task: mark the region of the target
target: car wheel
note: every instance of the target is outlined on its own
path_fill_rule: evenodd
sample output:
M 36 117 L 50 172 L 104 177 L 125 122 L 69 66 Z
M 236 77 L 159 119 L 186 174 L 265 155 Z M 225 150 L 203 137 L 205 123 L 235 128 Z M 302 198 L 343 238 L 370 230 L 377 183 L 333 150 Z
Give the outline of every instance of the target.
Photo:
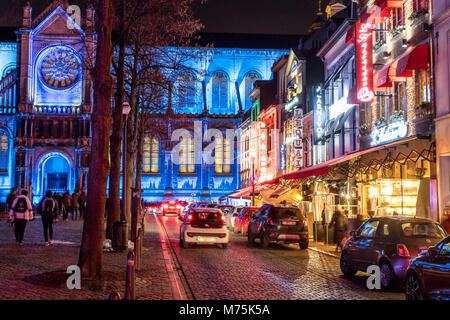
M 300 249 L 304 250 L 308 248 L 308 241 L 303 241 L 305 242 L 300 242 L 299 245 Z
M 183 241 L 183 248 L 189 248 L 189 243 L 188 243 L 185 241 Z
M 340 261 L 340 268 L 342 272 L 345 276 L 353 276 L 357 271 L 357 270 L 351 267 L 351 262 L 348 253 L 344 252 L 341 254 Z
M 222 249 L 227 249 L 228 245 L 229 244 L 223 243 L 221 246 Z
M 421 288 L 420 283 L 418 278 L 414 272 L 412 272 L 407 275 L 405 288 L 406 300 L 422 300 L 424 299 Z
M 254 244 L 255 242 L 255 238 L 249 231 L 247 238 L 248 236 L 248 243 L 250 244 Z
M 381 285 L 383 289 L 389 289 L 393 287 L 396 282 L 396 277 L 393 270 L 391 266 L 388 262 L 384 261 L 381 266 L 380 269 L 380 275 Z
M 260 235 L 260 244 L 262 248 L 267 248 L 269 244 L 269 239 L 265 236 L 264 232 L 261 232 Z

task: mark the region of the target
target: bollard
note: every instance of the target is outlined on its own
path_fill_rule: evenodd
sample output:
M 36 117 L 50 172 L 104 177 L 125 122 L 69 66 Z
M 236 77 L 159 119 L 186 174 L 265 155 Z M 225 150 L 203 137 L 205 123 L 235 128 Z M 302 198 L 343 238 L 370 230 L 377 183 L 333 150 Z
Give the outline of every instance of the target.
M 134 246 L 135 262 L 135 270 L 140 270 L 140 254 L 139 250 L 140 244 L 140 230 L 139 228 L 136 239 Z
M 121 300 L 121 298 L 120 294 L 116 291 L 113 292 L 109 295 L 108 300 Z
M 142 266 L 143 256 L 142 254 L 143 250 L 144 234 L 144 229 L 141 228 L 140 241 L 139 253 L 140 255 L 140 269 Z
M 125 294 L 125 300 L 135 300 L 135 264 L 134 266 L 135 260 L 134 253 L 132 252 L 128 252 L 127 261 L 126 281 Z

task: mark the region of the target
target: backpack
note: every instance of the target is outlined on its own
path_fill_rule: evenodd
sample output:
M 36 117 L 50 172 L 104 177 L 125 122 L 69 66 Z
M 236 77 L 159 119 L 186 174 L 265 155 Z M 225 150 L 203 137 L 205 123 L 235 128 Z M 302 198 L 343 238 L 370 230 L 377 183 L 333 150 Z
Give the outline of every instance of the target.
M 26 199 L 23 197 L 19 197 L 17 202 L 14 208 L 14 211 L 18 213 L 25 213 L 28 209 L 28 207 Z
M 42 215 L 49 216 L 53 215 L 54 207 L 55 204 L 54 203 L 53 199 L 49 198 L 45 199 L 42 205 Z

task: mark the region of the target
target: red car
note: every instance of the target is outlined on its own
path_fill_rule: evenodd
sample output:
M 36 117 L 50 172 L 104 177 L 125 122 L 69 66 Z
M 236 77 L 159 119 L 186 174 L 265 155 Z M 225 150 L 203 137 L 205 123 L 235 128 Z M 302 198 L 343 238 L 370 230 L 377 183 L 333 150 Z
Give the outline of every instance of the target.
M 162 202 L 161 211 L 162 215 L 164 216 L 167 214 L 176 214 L 179 216 L 180 216 L 182 211 L 182 207 L 180 203 L 178 201 L 174 200 L 166 200 Z
M 259 209 L 259 207 L 244 207 L 241 211 L 239 215 L 235 218 L 234 225 L 234 229 L 233 231 L 237 233 L 241 233 L 242 235 L 246 235 L 248 231 L 248 224 L 254 215 Z

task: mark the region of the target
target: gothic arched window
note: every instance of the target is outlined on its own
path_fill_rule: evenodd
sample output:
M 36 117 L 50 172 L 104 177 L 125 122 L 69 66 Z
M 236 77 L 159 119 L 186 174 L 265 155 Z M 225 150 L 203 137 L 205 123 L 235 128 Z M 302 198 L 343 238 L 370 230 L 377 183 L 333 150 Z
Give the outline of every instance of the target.
M 177 108 L 179 112 L 184 113 L 189 113 L 195 112 L 196 98 L 196 81 L 194 75 L 190 73 L 183 73 L 178 77 L 176 94 Z
M 157 137 L 153 137 L 147 134 L 144 139 L 143 146 L 143 173 L 155 173 L 159 172 L 159 140 Z
M 0 130 L 0 173 L 4 172 L 8 172 L 9 156 L 9 138 L 6 132 L 2 130 Z
M 231 168 L 230 166 L 232 158 L 231 146 L 232 144 L 229 138 L 228 140 L 224 134 L 225 139 L 221 136 L 216 137 L 215 144 L 215 173 L 231 173 Z
M 216 72 L 212 78 L 212 106 L 213 110 L 218 110 L 219 113 L 224 113 L 228 111 L 228 80 L 226 76 L 223 72 Z
M 195 171 L 195 160 L 194 139 L 191 137 L 183 137 L 181 141 L 180 142 L 179 157 L 180 157 L 179 161 L 180 165 L 179 170 L 180 173 L 194 173 Z
M 260 78 L 259 75 L 253 72 L 247 73 L 244 79 L 244 92 L 245 96 L 244 101 L 245 101 L 244 106 L 245 111 L 246 111 L 251 108 L 252 104 L 252 100 L 250 96 L 249 96 L 253 89 L 253 86 L 254 82 Z

